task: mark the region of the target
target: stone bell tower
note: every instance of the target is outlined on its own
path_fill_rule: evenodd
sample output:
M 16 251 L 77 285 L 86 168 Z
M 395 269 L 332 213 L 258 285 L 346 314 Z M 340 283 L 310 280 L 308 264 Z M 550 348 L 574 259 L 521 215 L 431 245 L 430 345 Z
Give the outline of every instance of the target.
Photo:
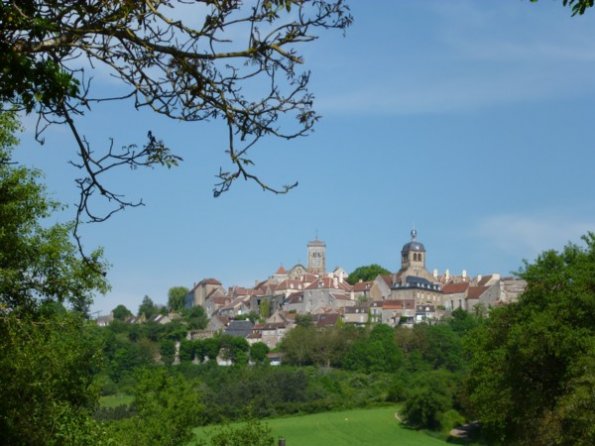
M 425 261 L 426 251 L 424 245 L 417 241 L 417 232 L 414 228 L 411 232 L 411 241 L 404 245 L 401 252 L 402 257 L 401 260 L 401 270 L 403 271 L 411 268 L 415 271 L 425 271 Z
M 324 275 L 326 270 L 326 243 L 317 239 L 311 241 L 307 244 L 308 254 L 308 264 L 307 268 L 308 272 L 313 274 Z

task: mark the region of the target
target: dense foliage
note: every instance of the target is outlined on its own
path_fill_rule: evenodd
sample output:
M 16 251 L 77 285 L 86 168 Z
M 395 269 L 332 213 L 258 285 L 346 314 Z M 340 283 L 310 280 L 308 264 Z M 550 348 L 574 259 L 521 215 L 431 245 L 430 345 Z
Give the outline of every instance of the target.
M 370 281 L 375 279 L 379 275 L 387 275 L 391 274 L 389 270 L 377 264 L 373 264 L 365 266 L 360 266 L 350 273 L 346 281 L 352 285 L 360 281 Z
M 271 433 L 271 429 L 265 424 L 256 420 L 251 420 L 247 422 L 237 426 L 224 425 L 220 426 L 210 433 L 208 441 L 209 446 L 274 446 L 274 438 Z M 198 446 L 206 446 L 206 443 L 199 443 Z
M 468 384 L 471 404 L 490 438 L 504 444 L 537 445 L 595 445 L 595 329 L 595 234 L 584 236 L 585 248 L 569 244 L 562 252 L 548 251 L 539 256 L 534 264 L 527 264 L 520 275 L 528 282 L 528 288 L 518 302 L 492 311 L 489 318 L 468 339 L 468 346 L 472 354 Z
M 19 126 L 14 113 L 2 113 L 0 117 L 0 220 L 1 224 L 0 239 L 0 306 L 13 309 L 18 308 L 22 310 L 26 307 L 33 309 L 40 300 L 50 300 L 69 303 L 75 310 L 86 313 L 95 292 L 106 292 L 108 287 L 104 277 L 106 269 L 100 250 L 96 250 L 85 261 L 77 257 L 77 249 L 69 239 L 70 224 L 43 225 L 42 221 L 59 208 L 59 204 L 47 198 L 44 187 L 40 182 L 40 172 L 15 165 L 12 161 L 12 152 L 18 141 L 14 135 Z
M 12 163 L 12 150 L 17 141 L 15 135 L 18 125 L 14 113 L 0 114 L 0 383 L 0 444 L 47 445 L 72 445 L 101 444 L 99 426 L 90 417 L 96 403 L 98 392 L 93 380 L 100 367 L 99 338 L 92 330 L 85 318 L 93 293 L 107 290 L 104 274 L 105 266 L 98 250 L 86 260 L 80 259 L 68 236 L 69 225 L 43 225 L 41 221 L 59 206 L 47 198 L 44 188 L 39 181 L 39 173 Z M 68 304 L 71 311 L 66 310 L 62 303 Z
M 181 286 L 177 286 L 169 289 L 168 292 L 168 297 L 167 306 L 170 311 L 178 312 L 183 310 L 184 308 L 186 296 L 187 296 L 189 292 L 188 288 Z

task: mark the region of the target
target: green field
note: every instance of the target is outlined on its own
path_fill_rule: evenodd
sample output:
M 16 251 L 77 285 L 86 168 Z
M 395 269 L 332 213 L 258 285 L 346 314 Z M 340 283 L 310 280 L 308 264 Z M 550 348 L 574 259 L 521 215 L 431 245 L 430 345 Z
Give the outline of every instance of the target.
M 446 442 L 429 436 L 423 433 L 402 427 L 395 417 L 396 406 L 368 409 L 361 409 L 337 412 L 327 412 L 318 414 L 272 419 L 265 421 L 271 427 L 275 439 L 282 437 L 286 439 L 286 446 L 434 446 L 445 445 Z M 203 438 L 204 432 L 209 428 L 200 428 L 195 430 L 199 438 Z

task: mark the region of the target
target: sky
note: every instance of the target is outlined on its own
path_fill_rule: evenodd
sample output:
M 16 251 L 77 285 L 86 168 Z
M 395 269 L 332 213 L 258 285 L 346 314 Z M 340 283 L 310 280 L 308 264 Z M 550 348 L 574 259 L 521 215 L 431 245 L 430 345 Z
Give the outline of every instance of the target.
M 79 122 L 92 144 L 101 145 L 113 138 L 117 146 L 142 141 L 149 128 L 185 159 L 178 168 L 120 172 L 109 179 L 114 188 L 132 199 L 142 198 L 147 206 L 126 211 L 101 224 L 83 227 L 85 247 L 104 246 L 112 291 L 95 299 L 93 314 L 106 314 L 120 303 L 135 311 L 145 295 L 165 305 L 169 287 L 189 286 L 207 277 L 217 278 L 226 286 L 250 286 L 274 273 L 277 268 L 306 262 L 306 243 L 316 237 L 327 243 L 327 268 L 342 267 L 347 271 L 375 262 L 394 272 L 400 268 L 400 252 L 414 226 L 427 251 L 427 269 L 454 274 L 512 274 L 545 249 L 559 249 L 595 228 L 595 156 L 592 119 L 595 106 L 595 13 L 573 18 L 560 1 L 503 0 L 495 3 L 466 0 L 377 0 L 370 2 L 351 0 L 354 23 L 346 33 L 324 32 L 319 40 L 303 48 L 306 69 L 311 71 L 311 90 L 316 96 L 315 108 L 323 117 L 310 136 L 292 141 L 264 140 L 252 152 L 256 174 L 274 186 L 299 181 L 299 186 L 284 196 L 263 192 L 254 183 L 240 181 L 218 199 L 211 195 L 216 173 L 225 162 L 226 129 L 218 122 L 182 124 L 123 103 L 98 105 Z M 25 117 L 18 160 L 44 171 L 49 194 L 67 205 L 76 202 L 75 169 L 66 163 L 74 157 L 75 147 L 64 127 L 49 128 L 43 147 L 32 140 L 33 117 Z M 115 82 L 99 70 L 94 79 L 100 89 L 119 88 Z M 73 218 L 74 205 L 56 218 Z

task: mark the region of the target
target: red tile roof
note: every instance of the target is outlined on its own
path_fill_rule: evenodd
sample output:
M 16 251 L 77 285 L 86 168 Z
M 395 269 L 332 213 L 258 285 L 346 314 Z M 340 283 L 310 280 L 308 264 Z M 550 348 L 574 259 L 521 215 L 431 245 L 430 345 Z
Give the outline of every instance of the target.
M 466 298 L 469 299 L 479 299 L 479 297 L 490 287 L 482 286 L 478 286 L 476 287 L 469 287 L 468 293 Z
M 382 302 L 382 309 L 415 309 L 415 299 L 399 299 L 397 300 L 386 300 Z
M 295 292 L 297 293 L 290 294 L 285 302 L 289 304 L 297 304 L 303 302 L 303 292 Z
M 202 280 L 201 280 L 198 285 L 221 285 L 221 282 L 214 278 L 206 278 Z
M 350 296 L 346 295 L 347 294 L 333 293 L 329 293 L 331 296 L 337 300 L 351 300 Z
M 362 292 L 369 291 L 372 285 L 372 281 L 367 281 L 365 282 L 359 282 L 353 285 L 353 291 L 356 292 Z
M 391 275 L 382 275 L 381 277 L 389 287 L 392 287 L 393 283 L 393 276 Z
M 276 286 L 276 290 L 282 290 L 293 289 L 298 290 L 302 288 L 304 284 L 300 281 L 296 279 L 287 279 L 280 283 Z
M 487 282 L 488 284 L 489 280 L 491 280 L 493 275 L 489 275 L 482 277 L 482 279 L 478 282 L 478 286 L 481 287 L 486 286 Z
M 325 327 L 332 326 L 336 325 L 340 315 L 337 313 L 330 313 L 326 314 L 318 314 L 313 316 L 313 321 L 317 327 Z
M 276 274 L 285 274 L 287 273 L 284 267 L 282 266 L 284 265 L 281 265 L 276 272 Z
M 335 287 L 334 279 L 327 277 L 321 277 L 314 281 L 308 286 L 304 289 L 340 289 L 344 290 L 349 291 L 351 290 L 351 286 L 345 282 L 341 283 L 337 283 Z
M 469 288 L 469 283 L 467 282 L 463 282 L 461 283 L 450 283 L 446 284 L 442 287 L 442 291 L 444 294 L 448 294 L 463 293 Z

